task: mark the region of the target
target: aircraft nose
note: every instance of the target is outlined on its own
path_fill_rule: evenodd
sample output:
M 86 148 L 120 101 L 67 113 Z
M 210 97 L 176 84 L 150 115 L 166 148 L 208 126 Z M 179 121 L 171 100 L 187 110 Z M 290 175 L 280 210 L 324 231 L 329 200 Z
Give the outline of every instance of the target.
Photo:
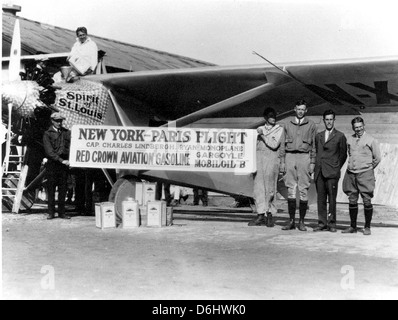
M 2 83 L 2 112 L 8 113 L 8 104 L 11 103 L 13 107 L 13 111 L 18 113 L 18 115 L 23 117 L 32 116 L 33 112 L 37 105 L 41 105 L 43 104 L 40 100 L 40 86 L 34 81 L 14 81 L 10 82 L 6 82 Z

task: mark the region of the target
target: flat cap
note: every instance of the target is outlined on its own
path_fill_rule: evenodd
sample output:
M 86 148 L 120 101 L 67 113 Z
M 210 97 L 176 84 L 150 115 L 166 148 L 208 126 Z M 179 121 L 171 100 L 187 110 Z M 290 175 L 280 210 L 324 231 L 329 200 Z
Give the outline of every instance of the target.
M 51 116 L 51 119 L 56 120 L 65 120 L 65 117 L 62 116 L 61 113 L 57 112 L 55 114 L 54 112 Z

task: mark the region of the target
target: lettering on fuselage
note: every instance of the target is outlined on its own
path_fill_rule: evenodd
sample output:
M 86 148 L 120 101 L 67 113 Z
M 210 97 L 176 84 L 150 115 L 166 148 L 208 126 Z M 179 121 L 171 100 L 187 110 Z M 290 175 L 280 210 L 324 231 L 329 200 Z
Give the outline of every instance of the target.
M 334 105 L 344 105 L 343 101 L 344 102 L 349 104 L 358 106 L 366 104 L 358 99 L 335 84 L 325 84 L 326 87 L 330 89 L 330 90 L 311 84 L 307 84 L 306 87 L 310 90 L 315 93 L 328 102 Z M 362 83 L 348 83 L 346 84 L 365 91 L 375 95 L 377 104 L 390 104 L 392 100 L 394 101 L 398 101 L 398 96 L 393 94 L 389 93 L 388 88 L 388 81 L 374 81 L 374 87 L 368 86 Z M 358 95 L 358 97 L 369 97 L 366 95 Z

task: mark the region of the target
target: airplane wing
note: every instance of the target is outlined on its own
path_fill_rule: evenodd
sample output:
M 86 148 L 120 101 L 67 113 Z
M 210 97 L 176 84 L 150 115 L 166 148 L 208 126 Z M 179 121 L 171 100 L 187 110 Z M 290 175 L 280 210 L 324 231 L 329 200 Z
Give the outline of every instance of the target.
M 297 100 L 304 99 L 309 103 L 310 108 L 309 115 L 321 115 L 326 108 L 333 108 L 337 114 L 357 114 L 361 112 L 396 111 L 398 106 L 398 56 L 379 59 L 287 64 L 277 68 L 267 66 L 213 67 L 113 74 L 87 77 L 87 80 L 99 81 L 113 93 L 127 119 L 125 123 L 132 125 L 148 125 L 149 118 L 155 116 L 167 120 L 173 120 L 177 126 L 199 126 L 200 120 L 208 118 L 213 127 L 231 127 L 231 120 L 237 128 L 254 128 L 260 125 L 264 108 L 270 106 L 276 109 L 281 118 L 291 114 Z M 251 176 L 218 173 L 206 174 L 187 172 L 148 171 L 140 173 L 144 179 L 166 180 L 176 184 L 191 186 L 198 186 L 214 191 L 230 194 L 237 194 L 252 196 L 253 186 Z
M 262 112 L 266 106 L 274 107 L 281 116 L 293 111 L 295 101 L 305 98 L 310 106 L 310 114 L 322 114 L 323 110 L 316 107 L 326 104 L 340 114 L 357 114 L 365 109 L 393 107 L 397 106 L 398 68 L 398 57 L 390 57 L 376 60 L 342 61 L 282 65 L 284 72 L 272 67 L 261 65 L 234 67 L 214 67 L 123 73 L 92 76 L 86 79 L 100 82 L 114 93 L 122 108 L 127 114 L 133 125 L 146 125 L 147 118 L 155 115 L 166 120 L 177 120 L 230 99 L 222 108 L 209 109 L 199 117 L 223 118 L 262 117 Z M 267 84 L 271 86 L 255 92 L 246 101 L 238 96 Z M 188 125 L 198 118 L 184 120 L 183 125 Z

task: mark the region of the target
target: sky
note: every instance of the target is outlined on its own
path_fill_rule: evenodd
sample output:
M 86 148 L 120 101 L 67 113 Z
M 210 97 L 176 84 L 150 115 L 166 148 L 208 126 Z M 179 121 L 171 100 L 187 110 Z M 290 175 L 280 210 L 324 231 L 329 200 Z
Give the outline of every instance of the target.
M 86 26 L 90 34 L 197 59 L 221 65 L 234 65 L 257 64 L 265 62 L 253 54 L 254 50 L 274 63 L 285 62 L 312 61 L 340 59 L 349 59 L 398 55 L 398 36 L 397 1 L 381 0 L 376 1 L 336 0 L 277 0 L 134 0 L 2 0 L 3 3 L 11 3 L 23 6 L 19 16 L 41 22 L 73 30 L 80 26 Z

